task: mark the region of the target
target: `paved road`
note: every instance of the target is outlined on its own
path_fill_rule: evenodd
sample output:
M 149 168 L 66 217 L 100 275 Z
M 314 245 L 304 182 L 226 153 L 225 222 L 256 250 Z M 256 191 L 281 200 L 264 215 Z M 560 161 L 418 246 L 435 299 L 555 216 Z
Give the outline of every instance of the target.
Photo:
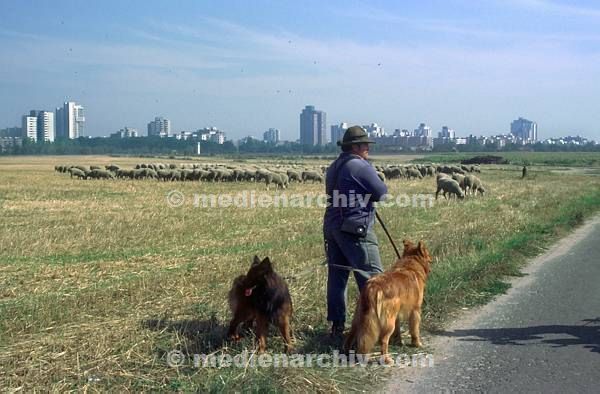
M 482 392 L 519 393 L 523 392 L 558 393 L 600 393 L 600 218 L 596 217 L 534 261 L 525 271 L 528 275 L 513 282 L 513 287 L 509 292 L 482 308 L 458 319 L 448 330 L 437 337 L 429 339 L 434 347 L 435 363 L 433 367 L 420 369 L 408 368 L 398 371 L 398 378 L 391 382 L 388 391 L 428 393 L 433 392 Z

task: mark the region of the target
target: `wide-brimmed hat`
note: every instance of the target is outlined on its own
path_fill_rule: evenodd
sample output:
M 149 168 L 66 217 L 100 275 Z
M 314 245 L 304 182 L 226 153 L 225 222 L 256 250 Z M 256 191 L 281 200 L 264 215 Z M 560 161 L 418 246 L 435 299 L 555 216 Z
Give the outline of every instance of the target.
M 366 131 L 362 127 L 358 126 L 353 126 L 348 128 L 345 132 L 342 140 L 337 142 L 337 146 L 346 146 L 354 144 L 369 143 L 375 143 L 375 141 L 369 139 Z

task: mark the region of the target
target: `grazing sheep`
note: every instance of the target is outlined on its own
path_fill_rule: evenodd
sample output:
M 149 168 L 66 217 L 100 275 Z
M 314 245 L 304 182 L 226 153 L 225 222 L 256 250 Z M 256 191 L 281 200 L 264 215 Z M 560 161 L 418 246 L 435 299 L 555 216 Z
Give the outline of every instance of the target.
M 453 174 L 452 177 L 452 179 L 456 180 L 458 183 L 461 189 L 463 189 L 464 192 L 465 190 L 465 176 L 460 174 Z
M 264 169 L 257 169 L 255 173 L 255 181 L 257 182 L 266 181 L 268 177 L 269 177 L 271 173 L 268 170 Z
M 315 181 L 322 183 L 324 182 L 324 180 L 323 176 L 318 173 L 314 171 L 306 171 L 302 172 L 302 178 L 303 182 L 305 182 L 309 180 L 311 180 L 314 185 Z
M 130 169 L 120 169 L 116 171 L 116 177 L 119 178 L 126 179 L 124 178 L 134 179 L 134 171 L 136 170 Z
M 119 166 L 112 164 L 110 165 L 105 166 L 105 169 L 112 172 L 117 172 L 120 168 Z
M 196 180 L 202 181 L 206 181 L 210 173 L 210 172 L 205 170 L 199 169 L 197 169 L 193 172 L 198 175 L 197 176 Z
M 99 169 L 92 169 L 87 175 L 88 178 L 95 179 L 114 179 L 114 175 L 110 172 L 105 170 Z
M 164 181 L 171 181 L 171 172 L 170 170 L 160 169 L 157 172 L 157 176 L 159 180 Z
M 302 179 L 300 173 L 297 172 L 292 170 L 287 170 L 287 174 L 290 182 L 293 181 L 302 182 Z
M 385 182 L 386 180 L 385 174 L 381 171 L 377 171 L 377 174 L 379 178 L 380 178 L 382 182 Z
M 90 170 L 100 170 L 103 169 L 99 166 L 90 166 Z
M 390 168 L 385 168 L 383 172 L 386 178 L 389 179 L 397 179 L 401 178 L 405 176 L 405 174 L 402 168 L 398 167 L 388 167 Z
M 74 176 L 80 179 L 87 179 L 87 177 L 86 173 L 81 170 L 77 168 L 70 168 L 69 171 L 72 179 Z
M 415 168 L 409 168 L 407 171 L 407 178 L 409 179 L 413 178 L 422 179 L 423 177 L 423 176 L 420 171 Z
M 184 169 L 180 172 L 181 174 L 181 180 L 184 181 L 188 180 L 192 180 L 193 174 L 193 170 L 188 169 Z
M 446 174 L 448 173 L 441 172 L 436 175 L 436 182 L 443 178 L 450 179 L 451 179 L 450 175 Z
M 169 171 L 170 173 L 170 180 L 173 181 L 180 181 L 182 180 L 180 171 L 176 169 L 173 169 Z
M 472 186 L 472 191 L 474 195 L 478 192 L 483 196 L 486 191 L 479 178 L 475 178 L 475 180 Z
M 243 179 L 246 181 L 255 181 L 256 177 L 256 172 L 255 170 L 247 169 L 245 171 L 244 169 L 244 174 Z
M 454 165 L 452 166 L 450 166 L 452 173 L 465 174 L 465 171 L 459 167 Z
M 460 199 L 464 198 L 464 193 L 457 181 L 453 179 L 443 177 L 437 180 L 437 188 L 435 196 L 436 200 L 437 200 L 439 192 L 443 191 L 444 198 L 448 198 L 447 193 L 451 195 L 453 194 Z
M 267 178 L 266 183 L 267 189 L 268 191 L 270 183 L 272 183 L 276 185 L 276 189 L 278 188 L 285 189 L 288 185 L 287 180 L 287 176 L 280 173 L 271 173 L 271 176 Z
M 90 172 L 90 169 L 87 167 L 79 165 L 75 165 L 77 166 L 73 166 L 72 168 L 76 168 L 82 171 L 87 174 L 88 173 Z

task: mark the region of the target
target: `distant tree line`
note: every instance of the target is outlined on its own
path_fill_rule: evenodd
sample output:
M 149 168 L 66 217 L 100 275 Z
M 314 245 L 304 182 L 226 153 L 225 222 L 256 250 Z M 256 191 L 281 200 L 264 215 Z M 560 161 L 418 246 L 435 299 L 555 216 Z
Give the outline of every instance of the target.
M 1 153 L 5 155 L 99 155 L 108 154 L 131 155 L 172 155 L 193 156 L 197 154 L 197 139 L 182 140 L 174 138 L 154 137 L 120 138 L 93 138 L 61 139 L 51 142 L 34 142 L 28 139 L 24 139 L 22 145 L 9 146 Z M 231 141 L 227 141 L 223 144 L 207 141 L 201 141 L 201 155 L 251 155 L 255 154 L 266 155 L 321 155 L 336 154 L 341 150 L 334 144 L 319 146 L 302 145 L 296 142 L 269 143 L 247 137 L 236 145 Z M 523 150 L 544 152 L 567 151 L 581 152 L 600 151 L 600 146 L 591 144 L 585 145 L 547 145 L 539 143 L 525 146 L 509 144 L 500 149 L 494 145 L 456 145 L 450 144 L 434 146 L 432 152 L 490 152 Z M 412 150 L 393 145 L 374 144 L 371 148 L 372 153 L 403 153 L 424 152 L 420 149 Z

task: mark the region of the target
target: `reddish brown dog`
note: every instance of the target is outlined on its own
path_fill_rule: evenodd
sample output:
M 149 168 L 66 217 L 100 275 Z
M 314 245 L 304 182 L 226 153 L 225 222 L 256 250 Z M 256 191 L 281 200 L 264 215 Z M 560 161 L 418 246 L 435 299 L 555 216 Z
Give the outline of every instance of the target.
M 403 255 L 389 270 L 368 280 L 360 295 L 351 329 L 345 341 L 344 348 L 347 352 L 355 343 L 357 354 L 368 354 L 378 340 L 380 341 L 382 354 L 386 363 L 393 363 L 388 354 L 388 346 L 390 338 L 396 329 L 396 325 L 401 320 L 408 320 L 410 333 L 413 346 L 418 347 L 422 346 L 419 329 L 421 318 L 421 310 L 427 277 L 429 273 L 432 260 L 427 249 L 421 240 L 416 247 L 410 240 L 405 240 Z
M 271 262 L 268 257 L 261 260 L 256 256 L 247 274 L 239 276 L 235 279 L 229 292 L 229 304 L 233 315 L 227 335 L 231 340 L 239 340 L 238 326 L 245 322 L 250 324 L 255 320 L 259 352 L 264 352 L 266 348 L 266 338 L 268 333 L 269 323 L 275 324 L 279 329 L 285 343 L 286 352 L 292 351 L 290 323 L 293 311 L 291 297 L 286 283 L 273 269 Z

